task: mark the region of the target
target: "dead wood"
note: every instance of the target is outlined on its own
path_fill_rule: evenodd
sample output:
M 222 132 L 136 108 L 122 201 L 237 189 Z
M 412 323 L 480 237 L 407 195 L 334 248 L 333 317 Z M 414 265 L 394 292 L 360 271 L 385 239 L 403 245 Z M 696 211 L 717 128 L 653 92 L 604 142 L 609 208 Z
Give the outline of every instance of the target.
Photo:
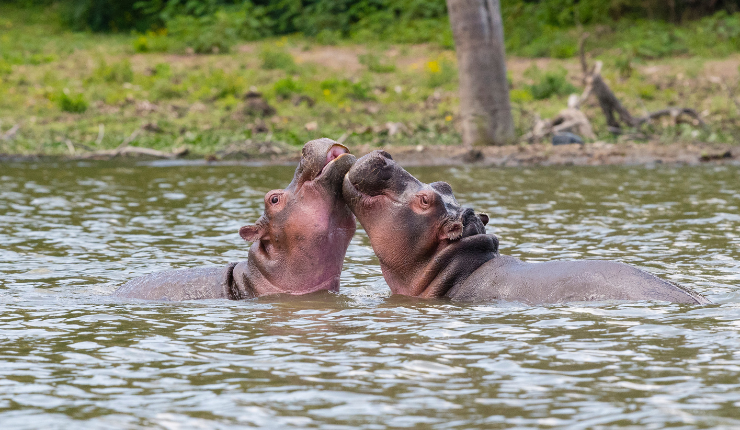
M 120 155 L 130 154 L 143 155 L 159 158 L 164 158 L 171 159 L 180 157 L 185 155 L 188 153 L 188 149 L 184 147 L 174 149 L 173 152 L 165 152 L 143 147 L 133 147 L 129 146 L 119 151 L 115 150 L 105 150 L 97 151 L 81 155 L 73 158 L 78 159 L 109 160 Z
M 621 103 L 600 75 L 595 72 L 590 76 L 592 91 L 596 96 L 600 106 L 606 118 L 608 125 L 612 127 L 620 127 L 620 123 L 616 118 L 617 114 L 622 122 L 630 127 L 634 127 L 639 125 L 637 121 Z
M 652 112 L 643 117 L 637 119 L 639 126 L 654 119 L 664 116 L 671 116 L 677 124 L 681 115 L 685 115 L 694 119 L 696 125 L 706 126 L 706 123 L 701 118 L 698 112 L 690 108 L 668 108 Z
M 639 130 L 644 125 L 655 119 L 666 116 L 672 117 L 677 124 L 682 116 L 689 116 L 695 125 L 707 126 L 698 113 L 693 109 L 685 107 L 671 107 L 648 113 L 641 117 L 635 117 L 624 106 L 601 76 L 602 62 L 596 61 L 593 69 L 589 73 L 585 50 L 585 42 L 589 34 L 584 32 L 579 42 L 581 66 L 584 73 L 584 82 L 586 87 L 576 106 L 578 106 L 592 93 L 596 96 L 601 109 L 605 116 L 608 128 L 613 133 L 622 134 L 621 129 L 625 127 Z
M 13 139 L 17 133 L 20 128 L 20 124 L 14 124 L 9 130 L 2 134 L 0 134 L 0 140 L 4 140 L 9 141 Z
M 557 115 L 551 119 L 543 120 L 535 115 L 535 123 L 532 131 L 522 136 L 522 141 L 536 142 L 551 134 L 557 134 L 563 132 L 571 132 L 589 139 L 594 139 L 596 138 L 589 120 L 584 113 L 577 109 L 569 107 L 564 109 Z
M 149 148 L 135 147 L 129 146 L 138 136 L 141 132 L 147 128 L 148 124 L 146 124 L 136 130 L 130 135 L 116 148 L 112 150 L 101 150 L 75 156 L 75 145 L 68 138 L 65 142 L 71 155 L 76 159 L 84 159 L 107 160 L 126 154 L 131 154 L 144 155 L 159 158 L 177 158 L 183 156 L 188 153 L 188 149 L 184 147 L 175 149 L 171 152 L 165 152 L 156 150 Z M 87 146 L 77 144 L 77 146 L 82 146 L 89 150 Z
M 580 61 L 582 69 L 583 75 L 583 79 L 585 85 L 586 81 L 589 74 L 588 71 L 588 67 L 587 62 L 585 56 L 585 41 L 590 35 L 588 32 L 584 32 L 579 39 L 579 45 Z

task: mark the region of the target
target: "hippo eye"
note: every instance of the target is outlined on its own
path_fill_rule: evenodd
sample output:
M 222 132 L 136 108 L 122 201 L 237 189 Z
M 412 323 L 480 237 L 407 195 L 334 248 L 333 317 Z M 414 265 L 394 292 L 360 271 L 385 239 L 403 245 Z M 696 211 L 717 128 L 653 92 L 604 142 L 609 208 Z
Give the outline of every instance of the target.
M 273 195 L 270 200 L 271 203 L 273 204 L 277 204 L 279 201 L 279 196 L 277 195 Z
M 420 203 L 425 207 L 429 205 L 429 199 L 427 195 L 422 194 L 421 196 L 420 194 Z

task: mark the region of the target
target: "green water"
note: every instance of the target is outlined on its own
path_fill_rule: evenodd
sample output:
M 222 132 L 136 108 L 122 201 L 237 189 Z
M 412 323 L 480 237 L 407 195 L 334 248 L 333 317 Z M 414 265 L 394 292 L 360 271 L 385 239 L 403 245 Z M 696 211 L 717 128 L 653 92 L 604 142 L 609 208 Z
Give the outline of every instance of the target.
M 501 251 L 530 261 L 560 259 L 613 259 L 630 263 L 706 294 L 716 304 L 702 307 L 655 303 L 585 304 L 533 307 L 514 303 L 466 304 L 390 297 L 365 233 L 359 230 L 348 250 L 340 294 L 324 293 L 302 298 L 266 298 L 242 302 L 214 301 L 163 303 L 118 300 L 108 295 L 128 279 L 155 271 L 245 260 L 248 246 L 235 232 L 260 216 L 264 192 L 287 185 L 294 167 L 203 166 L 153 163 L 146 165 L 80 164 L 0 164 L 0 425 L 3 429 L 158 428 L 166 429 L 215 428 L 433 429 L 508 428 L 739 428 L 740 424 L 740 167 L 479 169 L 473 168 L 409 169 L 423 181 L 450 181 L 460 202 L 490 214 L 489 231 L 501 238 Z

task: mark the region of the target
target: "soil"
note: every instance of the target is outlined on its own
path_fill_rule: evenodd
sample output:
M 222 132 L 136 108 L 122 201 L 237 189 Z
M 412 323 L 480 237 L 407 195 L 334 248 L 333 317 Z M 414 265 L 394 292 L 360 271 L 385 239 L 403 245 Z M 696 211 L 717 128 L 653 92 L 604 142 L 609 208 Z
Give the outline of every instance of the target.
M 456 146 L 390 146 L 382 148 L 391 154 L 396 161 L 404 166 L 456 166 L 461 165 L 514 167 L 523 166 L 578 165 L 590 166 L 607 165 L 677 165 L 724 164 L 740 166 L 740 147 L 731 145 L 702 143 L 686 144 L 630 143 L 616 144 L 598 142 L 581 145 L 573 144 L 555 146 L 548 144 L 514 145 L 468 149 Z M 205 162 L 253 163 L 265 165 L 291 164 L 300 159 L 300 149 L 269 142 L 259 142 L 225 155 L 217 153 L 202 157 L 188 156 L 188 160 L 205 158 Z M 72 157 L 37 156 L 0 154 L 0 162 L 56 160 L 68 160 Z M 379 148 L 364 145 L 350 149 L 358 157 Z M 146 156 L 129 155 L 125 158 L 147 159 Z
M 454 165 L 503 166 L 595 165 L 645 165 L 656 164 L 679 165 L 696 165 L 706 163 L 740 165 L 740 150 L 737 146 L 708 144 L 670 145 L 652 143 L 632 144 L 634 143 L 616 144 L 598 142 L 590 144 L 572 144 L 555 146 L 548 144 L 516 145 L 476 148 L 471 150 L 460 147 L 420 147 L 384 148 L 393 156 L 396 161 L 405 166 Z M 368 152 L 370 148 L 358 148 L 357 154 Z

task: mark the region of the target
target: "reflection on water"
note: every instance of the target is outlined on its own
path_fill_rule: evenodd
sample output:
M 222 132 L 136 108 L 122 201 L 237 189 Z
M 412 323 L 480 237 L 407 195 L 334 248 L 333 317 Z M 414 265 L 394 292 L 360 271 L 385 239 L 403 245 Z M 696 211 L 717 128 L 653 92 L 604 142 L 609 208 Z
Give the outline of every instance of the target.
M 609 258 L 631 263 L 704 293 L 717 304 L 703 307 L 655 303 L 585 304 L 533 307 L 512 303 L 473 305 L 390 297 L 366 237 L 360 230 L 348 250 L 341 294 L 322 293 L 300 298 L 266 298 L 243 302 L 213 301 L 166 303 L 116 300 L 108 295 L 127 279 L 154 271 L 246 259 L 247 246 L 235 232 L 261 214 L 263 193 L 289 183 L 293 167 L 77 165 L 0 165 L 0 422 L 3 428 L 329 428 L 333 429 L 432 428 L 737 428 L 740 424 L 740 196 L 738 167 L 655 168 L 411 169 L 422 181 L 448 180 L 460 201 L 490 215 L 489 231 L 500 236 L 502 252 L 528 260 Z

